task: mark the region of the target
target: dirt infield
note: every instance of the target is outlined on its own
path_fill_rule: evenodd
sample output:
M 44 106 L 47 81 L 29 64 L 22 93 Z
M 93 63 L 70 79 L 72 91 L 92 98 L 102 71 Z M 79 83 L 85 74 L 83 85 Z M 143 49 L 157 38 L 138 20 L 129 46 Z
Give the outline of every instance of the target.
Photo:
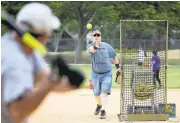
M 107 109 L 107 117 L 105 120 L 101 120 L 100 121 L 99 116 L 94 116 L 93 113 L 96 106 L 95 100 L 92 94 L 92 90 L 88 89 L 83 89 L 75 91 L 69 93 L 61 94 L 54 93 L 50 93 L 44 101 L 42 105 L 38 108 L 30 118 L 28 123 L 119 123 L 117 115 L 120 111 L 120 100 L 119 93 L 120 93 L 119 89 L 112 89 L 112 94 L 109 98 L 109 103 Z M 171 122 L 172 123 L 176 123 L 180 122 L 180 89 L 169 89 L 168 92 L 168 102 L 171 103 L 176 103 L 176 117 L 175 119 L 171 119 L 168 121 L 160 121 L 163 123 Z M 157 121 L 153 121 L 155 122 L 150 122 L 153 123 L 160 123 Z M 139 123 L 143 123 L 145 122 L 141 122 Z

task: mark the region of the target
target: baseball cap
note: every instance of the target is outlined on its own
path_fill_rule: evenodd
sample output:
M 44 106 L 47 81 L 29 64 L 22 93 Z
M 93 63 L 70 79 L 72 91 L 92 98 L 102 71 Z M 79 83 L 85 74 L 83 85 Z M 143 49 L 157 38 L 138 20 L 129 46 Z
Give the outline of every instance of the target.
M 96 33 L 100 34 L 102 33 L 98 30 L 94 30 L 92 34 L 96 34 Z
M 157 55 L 157 50 L 153 50 L 153 54 L 156 55 Z
M 59 19 L 54 15 L 53 14 L 51 9 L 46 5 L 41 3 L 33 2 L 32 3 L 26 4 L 18 13 L 16 19 L 16 23 L 18 26 L 20 28 L 25 31 L 29 31 L 35 33 L 42 34 L 51 35 L 52 31 L 59 28 L 61 24 Z

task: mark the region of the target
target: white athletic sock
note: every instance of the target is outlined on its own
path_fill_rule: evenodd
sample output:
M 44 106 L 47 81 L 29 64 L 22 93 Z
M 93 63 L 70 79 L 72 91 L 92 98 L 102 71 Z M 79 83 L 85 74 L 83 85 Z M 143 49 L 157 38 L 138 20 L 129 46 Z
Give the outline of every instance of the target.
M 102 102 L 102 110 L 105 110 L 107 106 L 108 102 L 108 96 L 106 95 L 107 96 L 103 95 L 101 96 Z

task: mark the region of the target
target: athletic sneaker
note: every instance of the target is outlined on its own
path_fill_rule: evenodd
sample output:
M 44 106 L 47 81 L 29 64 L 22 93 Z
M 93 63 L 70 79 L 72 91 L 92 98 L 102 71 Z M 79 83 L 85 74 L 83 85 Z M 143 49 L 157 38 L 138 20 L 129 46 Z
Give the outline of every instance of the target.
M 100 119 L 106 119 L 106 114 L 105 110 L 101 110 L 100 117 Z
M 94 115 L 98 115 L 102 107 L 102 105 L 97 105 L 97 106 L 95 110 Z

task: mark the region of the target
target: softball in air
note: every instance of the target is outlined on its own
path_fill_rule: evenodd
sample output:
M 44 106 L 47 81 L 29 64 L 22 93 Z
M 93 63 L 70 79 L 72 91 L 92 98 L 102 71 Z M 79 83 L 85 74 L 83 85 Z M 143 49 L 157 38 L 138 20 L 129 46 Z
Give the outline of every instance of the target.
M 92 24 L 88 23 L 87 25 L 87 29 L 92 29 Z

